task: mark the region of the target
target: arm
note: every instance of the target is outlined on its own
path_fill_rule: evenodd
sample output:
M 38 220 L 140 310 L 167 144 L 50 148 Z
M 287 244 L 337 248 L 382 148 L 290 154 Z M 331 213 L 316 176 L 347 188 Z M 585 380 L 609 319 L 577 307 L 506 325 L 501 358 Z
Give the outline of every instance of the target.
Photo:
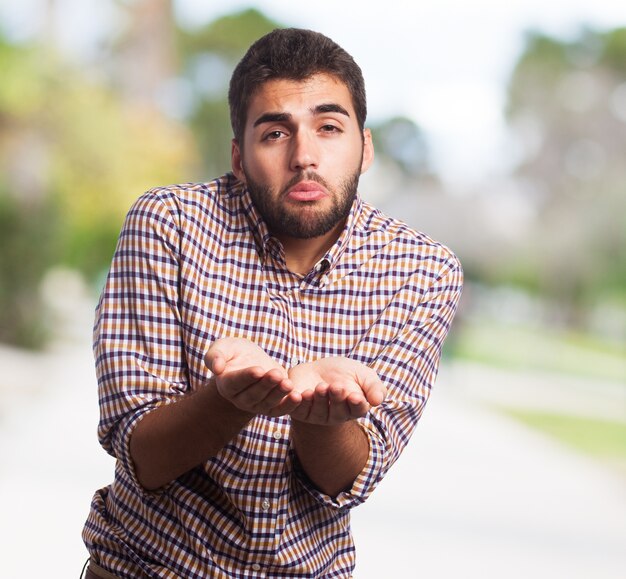
M 145 415 L 138 423 L 130 438 L 130 451 L 138 480 L 145 489 L 154 490 L 168 483 L 187 471 L 217 454 L 255 415 L 239 409 L 220 395 L 217 389 L 214 377 L 209 382 L 196 392 L 182 397 L 176 402 L 159 407 Z
M 205 357 L 206 364 L 215 375 L 208 383 L 194 393 L 184 396 L 176 402 L 162 406 L 147 414 L 137 425 L 131 436 L 130 450 L 138 480 L 146 489 L 157 489 L 217 454 L 257 414 L 280 415 L 294 410 L 301 401 L 301 395 L 295 391 L 285 371 L 256 345 L 244 339 L 229 338 L 216 341 L 209 349 Z
M 302 402 L 292 413 L 292 441 L 298 458 L 306 474 L 319 490 L 334 498 L 341 492 L 349 489 L 366 464 L 370 451 L 368 438 L 356 420 L 368 413 L 371 407 L 381 403 L 385 395 L 385 390 L 376 373 L 358 362 L 345 358 L 326 358 L 291 368 L 289 375 L 302 393 Z
M 387 338 L 389 325 L 398 325 L 397 313 L 393 312 L 388 327 L 384 315 L 352 352 L 350 361 L 359 369 L 354 375 L 353 370 L 346 368 L 353 387 L 359 385 L 369 405 L 349 413 L 346 424 L 360 428 L 365 442 L 350 440 L 351 432 L 336 433 L 324 426 L 316 427 L 306 413 L 311 407 L 310 395 L 303 392 L 303 402 L 292 415 L 294 447 L 304 470 L 317 489 L 335 498 L 344 490 L 350 490 L 352 500 L 341 504 L 356 504 L 365 500 L 398 457 L 409 439 L 421 414 L 436 376 L 441 348 L 456 309 L 462 284 L 462 271 L 456 259 L 451 259 L 425 295 L 415 296 L 419 299 L 409 311 L 409 316 L 391 341 Z M 289 374 L 298 387 L 298 373 L 309 365 L 303 365 L 290 369 Z M 337 361 L 346 359 L 331 358 L 314 362 L 316 366 L 324 362 L 330 370 Z M 342 379 L 336 374 L 332 376 L 324 376 L 326 382 L 332 383 Z M 376 386 L 379 376 L 389 392 Z M 383 342 L 384 337 L 388 342 L 381 350 L 375 345 Z M 312 387 L 322 380 L 319 374 L 312 381 Z M 322 420 L 312 421 L 324 424 L 324 417 L 331 415 L 322 413 Z M 377 378 L 367 381 L 367 371 Z M 359 364 L 358 359 L 368 365 Z
M 292 389 L 285 371 L 259 349 L 244 340 L 217 341 L 206 360 L 215 377 L 207 384 L 191 383 L 181 327 L 183 313 L 179 310 L 180 228 L 176 198 L 169 193 L 155 190 L 143 195 L 129 211 L 97 310 L 94 342 L 100 406 L 99 439 L 104 448 L 117 459 L 129 483 L 152 489 L 159 487 L 218 453 L 256 413 L 273 411 L 278 414 L 289 412 L 300 395 L 285 396 Z
M 341 492 L 348 490 L 365 465 L 369 452 L 369 445 L 367 437 L 357 423 L 353 421 L 338 425 L 324 425 L 308 424 L 304 422 L 294 421 L 292 431 L 292 439 L 299 461 L 308 477 L 318 489 L 329 496 L 334 497 Z

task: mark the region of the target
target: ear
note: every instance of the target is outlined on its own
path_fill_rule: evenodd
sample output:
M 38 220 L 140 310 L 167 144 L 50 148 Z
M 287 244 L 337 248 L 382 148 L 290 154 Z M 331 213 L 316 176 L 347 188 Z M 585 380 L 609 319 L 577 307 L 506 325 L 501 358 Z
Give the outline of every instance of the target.
M 374 159 L 374 148 L 370 129 L 365 129 L 363 132 L 363 137 L 364 141 L 363 148 L 363 158 L 361 168 L 361 174 L 365 173 L 371 165 Z
M 243 169 L 243 165 L 240 147 L 236 139 L 233 138 L 231 144 L 231 166 L 233 174 L 241 181 L 245 183 L 245 175 Z

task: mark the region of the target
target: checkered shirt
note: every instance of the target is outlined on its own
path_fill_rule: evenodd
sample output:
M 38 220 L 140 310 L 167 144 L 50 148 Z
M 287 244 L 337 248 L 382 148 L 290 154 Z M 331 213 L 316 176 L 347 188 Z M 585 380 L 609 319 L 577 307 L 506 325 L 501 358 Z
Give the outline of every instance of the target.
M 342 234 L 330 250 L 306 276 L 288 271 L 281 244 L 271 235 L 242 183 L 230 173 L 212 182 L 153 189 L 137 199 L 127 216 L 96 313 L 94 344 L 100 403 L 99 439 L 106 450 L 117 459 L 114 483 L 96 492 L 82 536 L 94 561 L 121 578 L 156 577 L 164 578 L 351 577 L 356 562 L 350 527 L 349 510 L 365 501 L 407 444 L 427 401 L 437 373 L 442 343 L 452 321 L 462 286 L 462 269 L 456 257 L 445 247 L 399 221 L 388 218 L 357 196 Z M 303 474 L 290 440 L 290 417 L 257 416 L 218 454 L 156 492 L 145 491 L 137 480 L 128 445 L 134 426 L 147 413 L 199 388 L 210 376 L 202 357 L 214 339 L 235 336 L 252 340 L 285 368 L 324 357 L 345 356 L 374 368 L 388 389 L 387 400 L 358 421 L 369 438 L 370 456 L 351 489 L 332 498 L 319 491 Z

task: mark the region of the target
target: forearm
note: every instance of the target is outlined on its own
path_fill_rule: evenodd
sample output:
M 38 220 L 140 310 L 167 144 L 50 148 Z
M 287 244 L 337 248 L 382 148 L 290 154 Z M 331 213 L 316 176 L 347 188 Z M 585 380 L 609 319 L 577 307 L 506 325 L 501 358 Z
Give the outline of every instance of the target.
M 294 420 L 292 424 L 292 441 L 298 458 L 306 474 L 319 490 L 330 496 L 335 497 L 341 492 L 350 489 L 354 481 L 363 469 L 367 461 L 369 453 L 369 442 L 363 429 L 353 420 L 336 425 L 321 425 L 311 424 Z
M 178 401 L 158 408 L 148 414 L 139 421 L 131 437 L 130 450 L 139 482 L 147 489 L 154 490 L 168 483 L 217 454 L 228 442 L 234 438 L 254 415 L 238 409 L 218 393 L 213 378 L 209 383 L 194 393 L 183 397 Z

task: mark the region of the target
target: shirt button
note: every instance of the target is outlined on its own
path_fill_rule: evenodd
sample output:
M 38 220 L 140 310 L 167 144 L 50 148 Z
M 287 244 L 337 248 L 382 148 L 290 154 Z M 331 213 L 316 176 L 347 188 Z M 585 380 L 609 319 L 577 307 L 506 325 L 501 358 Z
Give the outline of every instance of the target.
M 269 500 L 266 499 L 262 501 L 261 506 L 263 511 L 265 512 L 269 511 L 271 505 Z
M 251 566 L 254 571 L 260 571 L 261 567 L 258 563 L 256 563 Z
M 290 361 L 290 366 L 293 367 L 297 366 L 300 362 L 298 358 L 297 357 L 293 357 Z
M 273 432 L 273 438 L 276 440 L 280 440 L 282 437 L 281 431 L 277 430 Z

